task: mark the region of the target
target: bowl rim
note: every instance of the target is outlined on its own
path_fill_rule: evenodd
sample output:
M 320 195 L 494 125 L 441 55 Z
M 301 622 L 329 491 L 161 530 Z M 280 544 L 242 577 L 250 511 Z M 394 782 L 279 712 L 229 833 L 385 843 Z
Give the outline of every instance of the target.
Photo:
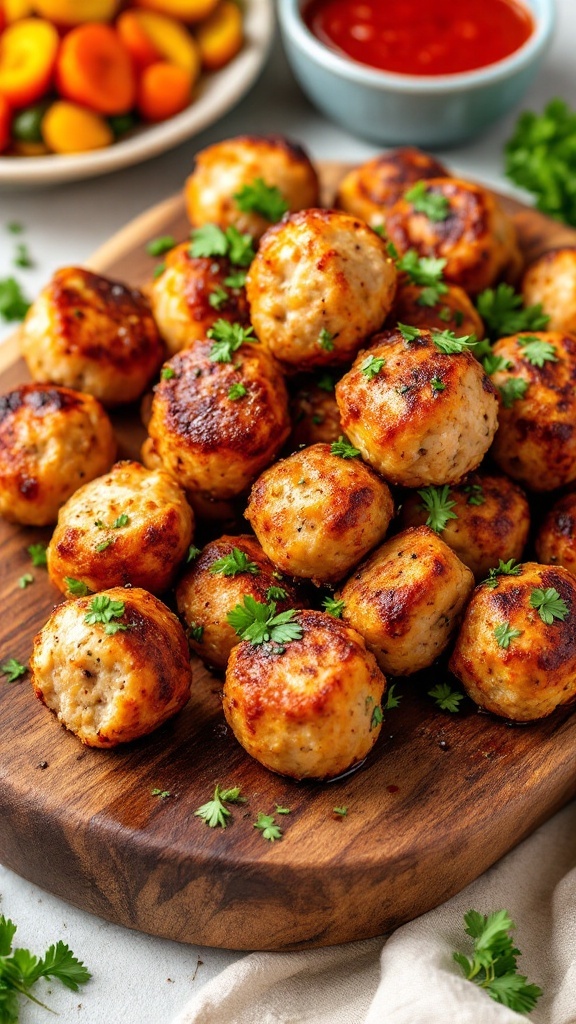
M 471 89 L 483 87 L 501 81 L 522 70 L 533 62 L 550 42 L 556 21 L 555 0 L 521 0 L 530 10 L 535 22 L 535 29 L 521 47 L 499 61 L 471 71 L 439 75 L 414 75 L 385 71 L 361 63 L 340 54 L 326 46 L 307 27 L 302 17 L 303 0 L 278 0 L 278 15 L 282 30 L 313 62 L 349 81 L 384 91 L 395 91 L 399 93 L 448 93 L 466 88 Z

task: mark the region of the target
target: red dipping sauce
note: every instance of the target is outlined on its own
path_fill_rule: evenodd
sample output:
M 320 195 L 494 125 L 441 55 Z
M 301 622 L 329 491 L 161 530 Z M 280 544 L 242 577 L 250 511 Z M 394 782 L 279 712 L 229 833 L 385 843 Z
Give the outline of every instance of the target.
M 310 31 L 328 47 L 361 63 L 381 70 L 410 75 L 442 75 L 471 71 L 494 63 L 510 55 L 524 44 L 534 31 L 534 20 L 529 10 L 516 0 L 311 0 L 304 7 L 303 18 Z

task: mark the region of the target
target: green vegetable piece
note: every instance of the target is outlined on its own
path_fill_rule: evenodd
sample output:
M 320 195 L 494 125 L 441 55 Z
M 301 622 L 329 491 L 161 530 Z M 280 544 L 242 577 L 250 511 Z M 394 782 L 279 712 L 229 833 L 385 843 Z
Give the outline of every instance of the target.
M 501 910 L 485 916 L 473 909 L 464 915 L 465 931 L 473 940 L 473 953 L 471 959 L 459 952 L 453 952 L 453 959 L 458 964 L 466 979 L 472 981 L 483 989 L 496 1001 L 521 1014 L 526 1014 L 533 1010 L 543 992 L 537 985 L 529 984 L 526 977 L 518 974 L 517 961 L 520 952 L 514 945 L 509 933 L 515 927 L 507 911 Z
M 43 118 L 50 104 L 49 102 L 41 102 L 25 108 L 15 113 L 11 126 L 11 132 L 14 139 L 18 141 L 33 143 L 41 143 L 43 139 L 41 128 Z

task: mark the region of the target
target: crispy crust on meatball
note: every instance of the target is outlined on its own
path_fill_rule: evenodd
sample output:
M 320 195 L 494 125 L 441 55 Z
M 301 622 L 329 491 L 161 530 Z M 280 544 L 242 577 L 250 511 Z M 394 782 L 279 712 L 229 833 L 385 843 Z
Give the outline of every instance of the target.
M 79 580 L 94 592 L 128 584 L 160 594 L 169 587 L 190 544 L 194 524 L 192 511 L 181 489 L 169 474 L 161 470 L 149 471 L 138 462 L 124 461 L 116 464 L 108 474 L 92 481 L 76 491 L 60 511 L 58 522 L 47 550 L 48 570 L 52 583 L 65 594 L 70 594 L 66 577 Z
M 469 472 L 478 466 L 491 443 L 496 430 L 498 405 L 495 388 L 477 360 L 467 351 L 445 355 L 435 345 L 429 332 L 422 330 L 414 341 L 406 342 L 399 331 L 389 331 L 376 336 L 370 349 L 359 354 L 350 371 L 344 375 L 336 387 L 336 396 L 344 431 L 368 463 L 389 481 L 413 488 L 434 484 L 457 483 Z M 368 356 L 384 359 L 380 371 L 371 378 L 362 371 Z M 434 380 L 445 386 L 442 390 L 433 385 Z
M 147 303 L 140 292 L 79 267 L 67 267 L 57 271 L 28 311 L 21 332 L 21 349 L 33 379 L 43 382 L 50 382 L 88 392 L 107 405 L 125 404 L 139 398 L 156 373 L 163 359 L 163 346 Z
M 532 332 L 500 339 L 493 348 L 493 353 L 507 361 L 509 367 L 492 374 L 492 379 L 501 391 L 499 426 L 492 450 L 493 459 L 505 473 L 533 491 L 550 491 L 576 480 L 576 337 L 562 332 Z M 526 356 L 526 345 L 531 343 L 533 338 L 546 343 L 553 349 L 553 358 L 545 361 L 542 366 L 535 366 Z M 506 390 L 513 379 L 526 381 L 528 386 L 523 397 L 506 401 Z
M 320 387 L 315 379 L 306 379 L 292 396 L 290 402 L 290 413 L 293 426 L 288 445 L 293 449 L 318 443 L 330 444 L 341 436 L 343 432 L 333 386 L 327 380 L 326 387 Z
M 409 675 L 431 665 L 446 647 L 458 624 L 460 615 L 474 585 L 473 575 L 442 539 L 425 525 L 406 530 L 387 541 L 364 563 L 358 568 L 343 587 L 339 596 L 346 603 L 341 617 L 362 634 L 384 672 L 399 676 Z
M 388 318 L 390 327 L 395 326 L 398 322 L 427 329 L 450 330 L 458 336 L 470 335 L 474 334 L 479 341 L 484 337 L 484 325 L 472 302 L 462 288 L 450 284 L 446 293 L 441 295 L 433 307 L 422 303 L 423 287 L 405 283 L 401 277 L 392 310 Z
M 177 607 L 188 628 L 188 637 L 191 648 L 209 665 L 223 670 L 226 666 L 231 651 L 241 640 L 227 620 L 227 615 L 248 596 L 263 604 L 275 601 L 278 613 L 294 607 L 306 607 L 308 603 L 296 585 L 282 577 L 264 553 L 258 541 L 250 535 L 225 536 L 208 543 L 181 579 L 176 590 Z M 231 575 L 213 571 L 214 564 L 235 550 L 245 553 L 251 566 L 250 570 Z M 285 598 L 273 597 L 269 588 L 281 589 L 285 594 Z
M 391 307 L 396 287 L 397 272 L 382 239 L 360 220 L 334 210 L 308 209 L 289 216 L 266 233 L 248 272 L 246 286 L 252 322 L 259 339 L 276 357 L 289 371 L 349 362 L 365 339 L 382 325 Z
M 388 486 L 367 466 L 358 459 L 344 459 L 332 453 L 329 444 L 316 444 L 295 453 L 271 467 L 253 485 L 245 514 L 266 554 L 281 570 L 293 576 L 312 579 L 316 584 L 337 582 L 384 537 L 393 514 L 393 501 Z
M 392 150 L 366 162 L 349 172 L 339 184 L 336 199 L 336 206 L 353 215 L 362 219 L 372 227 L 385 223 L 387 210 L 397 201 L 403 192 L 418 181 L 424 179 L 450 176 L 448 170 L 432 156 L 414 147 L 404 147 Z
M 528 306 L 541 304 L 544 313 L 551 317 L 546 327 L 550 330 L 576 333 L 576 247 L 566 247 L 550 250 L 529 265 L 522 280 L 522 292 L 524 304 Z
M 288 398 L 283 378 L 274 360 L 259 344 L 245 344 L 235 352 L 231 362 L 215 362 L 210 358 L 211 344 L 207 342 L 179 352 L 168 364 L 175 374 L 171 379 L 162 379 L 155 389 L 149 433 L 154 443 L 155 451 L 165 467 L 186 491 L 201 491 L 208 498 L 228 499 L 243 492 L 274 458 L 289 434 Z M 246 394 L 235 400 L 229 396 L 230 389 L 239 383 L 245 387 Z
M 174 353 L 205 338 L 207 332 L 219 318 L 246 326 L 249 322 L 248 305 L 244 288 L 229 287 L 225 282 L 235 270 L 227 259 L 219 258 L 203 258 L 191 256 L 189 241 L 177 246 L 168 253 L 165 260 L 165 270 L 153 281 L 150 292 L 150 302 L 156 323 L 170 354 Z
M 492 567 L 498 564 L 499 558 L 506 562 L 510 559 L 520 560 L 527 540 L 530 524 L 530 509 L 523 491 L 505 476 L 474 473 L 469 475 L 464 483 L 449 490 L 448 499 L 452 504 L 449 510 L 456 518 L 449 518 L 440 533 L 444 542 L 449 545 L 461 561 L 471 569 L 477 580 L 484 579 Z M 425 524 L 429 514 L 424 505 L 421 494 L 411 493 L 406 496 L 402 504 L 400 521 L 403 528 Z
M 376 742 L 382 723 L 374 717 L 374 708 L 380 705 L 386 681 L 360 635 L 343 623 L 321 612 L 303 611 L 296 617 L 302 628 L 302 638 L 285 645 L 284 654 L 273 656 L 265 648 L 243 641 L 233 649 L 227 669 L 223 703 L 225 716 L 238 741 L 249 754 L 272 771 L 298 779 L 334 777 L 363 760 Z
M 234 197 L 245 186 L 253 184 L 256 179 L 263 179 L 266 185 L 278 188 L 290 211 L 308 208 L 319 204 L 319 186 L 316 172 L 304 150 L 278 134 L 266 137 L 242 136 L 211 145 L 196 155 L 194 171 L 185 183 L 185 197 L 188 216 L 192 225 L 197 226 L 207 223 L 215 223 L 224 229 L 232 225 L 258 239 L 270 226 L 270 221 L 255 211 L 241 212 Z
M 548 512 L 539 530 L 535 543 L 536 554 L 540 562 L 547 565 L 561 565 L 576 576 L 576 493 L 569 493 L 556 502 Z
M 408 200 L 405 193 L 388 212 L 386 218 L 386 233 L 402 255 L 412 247 L 422 256 L 433 256 L 447 259 L 444 275 L 447 282 L 458 285 L 470 294 L 476 294 L 491 285 L 504 274 L 514 279 L 522 265 L 514 224 L 501 208 L 493 195 L 481 186 L 455 178 L 440 178 L 427 180 L 427 190 L 434 195 L 444 197 L 449 205 L 448 216 L 442 220 L 432 220 L 425 214 L 415 210 L 413 201 Z
M 25 384 L 0 397 L 0 515 L 12 522 L 40 526 L 55 522 L 60 507 L 80 485 L 108 469 L 116 454 L 116 443 L 111 423 L 100 403 L 91 396 L 51 385 Z
M 154 596 L 141 589 L 116 588 L 105 592 L 110 601 L 123 602 L 125 612 L 111 621 L 127 627 L 109 636 L 102 622 L 86 623 L 94 598 L 88 597 L 64 603 L 57 607 L 44 627 L 35 638 L 31 662 L 32 684 L 37 697 L 56 714 L 60 722 L 85 744 L 92 747 L 109 748 L 147 735 L 184 707 L 189 697 L 191 674 L 187 641 L 178 619 Z
M 492 589 L 484 584 L 477 588 L 467 610 L 449 667 L 461 682 L 472 700 L 488 711 L 509 719 L 523 722 L 542 718 L 552 713 L 556 707 L 573 701 L 576 696 L 576 580 L 567 570 L 529 562 L 524 564 L 520 575 L 498 577 L 498 585 Z M 554 618 L 551 624 L 544 622 L 530 600 L 534 590 L 554 589 L 569 608 L 565 619 Z M 506 627 L 519 633 L 508 638 L 508 645 L 499 641 L 495 631 Z

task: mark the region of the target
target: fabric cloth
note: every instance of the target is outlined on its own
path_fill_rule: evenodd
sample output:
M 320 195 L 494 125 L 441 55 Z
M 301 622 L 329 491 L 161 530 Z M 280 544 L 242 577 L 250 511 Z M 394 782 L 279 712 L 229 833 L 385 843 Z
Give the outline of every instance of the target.
M 252 954 L 231 965 L 209 982 L 187 1005 L 171 1024 L 517 1024 L 527 1018 L 494 1002 L 486 993 L 464 978 L 452 958 L 453 949 L 469 953 L 471 940 L 464 933 L 463 914 L 473 908 L 485 914 L 505 908 L 517 926 L 513 938 L 523 954 L 519 959 L 519 971 L 545 990 L 530 1018 L 535 1024 L 576 1024 L 576 803 L 572 803 L 452 900 L 382 938 L 305 952 Z

